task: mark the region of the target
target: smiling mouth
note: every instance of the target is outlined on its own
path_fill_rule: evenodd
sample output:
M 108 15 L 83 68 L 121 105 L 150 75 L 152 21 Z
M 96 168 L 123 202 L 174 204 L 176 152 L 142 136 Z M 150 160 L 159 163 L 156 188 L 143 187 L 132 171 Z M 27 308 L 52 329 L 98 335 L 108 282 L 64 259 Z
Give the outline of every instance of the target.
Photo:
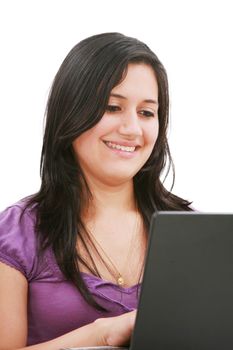
M 109 147 L 110 149 L 114 149 L 130 153 L 132 153 L 136 150 L 136 146 L 125 146 L 113 143 L 109 141 L 104 141 L 104 142 L 108 148 Z

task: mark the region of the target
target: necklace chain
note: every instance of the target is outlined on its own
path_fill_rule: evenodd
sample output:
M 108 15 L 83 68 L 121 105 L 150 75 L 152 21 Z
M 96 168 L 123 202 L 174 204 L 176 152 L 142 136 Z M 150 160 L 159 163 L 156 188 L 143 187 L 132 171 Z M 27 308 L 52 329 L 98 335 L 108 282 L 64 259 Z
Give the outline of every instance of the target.
M 116 282 L 119 286 L 123 286 L 125 283 L 125 281 L 122 275 L 116 266 L 101 245 L 96 239 L 94 235 L 90 232 L 89 233 L 96 244 L 102 252 L 105 257 L 108 261 L 112 267 L 111 269 L 110 267 L 100 254 L 101 258 L 105 266 L 112 276 L 115 278 Z M 132 235 L 130 245 L 130 247 L 131 249 L 133 239 L 134 237 L 134 233 L 135 235 L 137 230 L 138 224 L 138 212 L 136 212 L 136 218 L 133 231 L 132 230 Z M 129 250 L 127 257 L 127 261 L 128 260 L 130 249 Z M 114 269 L 114 273 L 113 271 Z

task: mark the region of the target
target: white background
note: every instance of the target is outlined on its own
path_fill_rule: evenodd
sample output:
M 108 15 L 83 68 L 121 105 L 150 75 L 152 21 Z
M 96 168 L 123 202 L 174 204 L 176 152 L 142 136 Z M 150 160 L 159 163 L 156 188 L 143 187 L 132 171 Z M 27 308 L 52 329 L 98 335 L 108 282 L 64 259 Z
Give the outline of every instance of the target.
M 167 69 L 170 84 L 171 106 L 171 125 L 169 131 L 169 139 L 176 170 L 176 180 L 173 192 L 185 198 L 193 201 L 193 206 L 199 210 L 211 212 L 233 212 L 233 167 L 232 163 L 233 141 L 233 19 L 231 1 L 165 0 L 156 1 L 104 0 L 93 1 L 25 0 L 2 0 L 0 4 L 0 144 L 0 209 L 38 190 L 40 185 L 39 165 L 43 131 L 43 117 L 48 92 L 54 76 L 62 61 L 70 49 L 83 38 L 100 32 L 115 31 L 135 37 L 147 43 L 158 56 Z

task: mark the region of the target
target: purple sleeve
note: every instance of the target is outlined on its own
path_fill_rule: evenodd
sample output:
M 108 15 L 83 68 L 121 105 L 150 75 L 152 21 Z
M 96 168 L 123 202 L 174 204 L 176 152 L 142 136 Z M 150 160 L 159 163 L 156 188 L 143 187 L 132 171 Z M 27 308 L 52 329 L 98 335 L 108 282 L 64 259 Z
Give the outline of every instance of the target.
M 15 268 L 21 272 L 29 281 L 32 277 L 35 269 L 36 263 L 36 250 L 34 226 L 34 221 L 32 216 L 26 210 L 22 216 L 23 208 L 19 205 L 15 205 L 8 208 L 0 214 L 0 261 L 10 266 Z

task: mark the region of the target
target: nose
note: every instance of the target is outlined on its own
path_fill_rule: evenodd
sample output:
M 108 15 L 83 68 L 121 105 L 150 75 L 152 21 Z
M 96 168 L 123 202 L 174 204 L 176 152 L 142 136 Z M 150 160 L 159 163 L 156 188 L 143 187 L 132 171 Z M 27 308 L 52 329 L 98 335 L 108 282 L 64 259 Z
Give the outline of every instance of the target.
M 121 135 L 133 138 L 137 136 L 141 136 L 142 134 L 142 130 L 140 120 L 138 115 L 136 111 L 130 111 L 132 112 L 125 113 L 121 116 L 119 128 L 118 130 Z

